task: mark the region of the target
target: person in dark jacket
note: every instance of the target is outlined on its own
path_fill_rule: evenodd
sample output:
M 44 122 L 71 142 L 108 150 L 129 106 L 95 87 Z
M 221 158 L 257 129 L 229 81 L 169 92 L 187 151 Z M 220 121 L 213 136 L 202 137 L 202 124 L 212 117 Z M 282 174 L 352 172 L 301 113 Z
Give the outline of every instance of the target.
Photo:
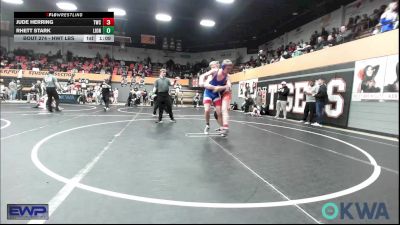
M 289 94 L 290 90 L 289 89 L 286 85 L 286 81 L 282 81 L 281 85 L 283 86 L 279 89 L 278 90 L 278 97 L 276 105 L 276 114 L 275 118 L 279 118 L 280 112 L 282 108 L 284 119 L 286 119 L 287 115 L 286 109 L 287 103 L 287 98 Z
M 133 89 L 131 89 L 128 95 L 128 97 L 127 101 L 126 106 L 130 107 L 133 99 L 134 99 L 133 93 L 134 95 L 135 93 L 134 94 Z
M 316 112 L 317 118 L 315 123 L 311 124 L 311 125 L 315 126 L 322 127 L 322 125 L 324 113 L 325 106 L 328 101 L 327 87 L 324 80 L 319 78 L 317 82 L 319 86 L 318 91 L 317 93 L 313 95 L 315 97 L 316 101 Z
M 109 97 L 110 98 L 111 89 L 111 85 L 109 85 L 109 80 L 107 79 L 105 79 L 103 83 L 101 85 L 102 97 L 105 104 L 104 111 L 108 111 L 110 110 L 109 105 L 110 101 Z

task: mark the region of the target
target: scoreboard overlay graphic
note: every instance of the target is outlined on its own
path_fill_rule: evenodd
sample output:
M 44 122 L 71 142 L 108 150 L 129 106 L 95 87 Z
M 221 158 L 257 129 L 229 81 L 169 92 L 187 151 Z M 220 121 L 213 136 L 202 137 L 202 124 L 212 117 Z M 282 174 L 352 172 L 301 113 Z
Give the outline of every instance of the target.
M 14 12 L 14 41 L 17 42 L 114 42 L 114 12 Z

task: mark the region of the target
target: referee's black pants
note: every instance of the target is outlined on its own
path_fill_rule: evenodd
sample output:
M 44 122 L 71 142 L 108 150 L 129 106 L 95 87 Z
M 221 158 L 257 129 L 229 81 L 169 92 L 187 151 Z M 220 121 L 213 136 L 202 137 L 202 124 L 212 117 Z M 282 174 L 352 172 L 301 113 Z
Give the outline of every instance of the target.
M 171 98 L 168 93 L 169 92 L 159 92 L 157 95 L 157 102 L 159 109 L 159 121 L 163 120 L 162 119 L 164 109 L 169 115 L 172 121 L 174 119 L 172 111 L 172 105 Z
M 157 109 L 159 108 L 158 99 L 156 96 L 153 100 L 153 115 L 156 115 Z
M 314 102 L 306 102 L 306 105 L 304 111 L 303 121 L 307 121 L 308 115 L 310 115 L 309 122 L 312 123 L 314 122 L 314 118 L 316 109 L 316 103 Z
M 109 108 L 110 99 L 108 98 L 110 98 L 110 94 L 108 93 L 103 93 L 102 96 L 103 100 L 105 104 L 105 107 L 108 108 Z
M 54 97 L 54 99 L 56 103 L 56 109 L 60 108 L 59 107 L 59 96 L 57 92 L 55 87 L 48 87 L 47 86 L 46 91 L 48 98 L 46 103 L 48 110 L 52 110 L 52 100 Z

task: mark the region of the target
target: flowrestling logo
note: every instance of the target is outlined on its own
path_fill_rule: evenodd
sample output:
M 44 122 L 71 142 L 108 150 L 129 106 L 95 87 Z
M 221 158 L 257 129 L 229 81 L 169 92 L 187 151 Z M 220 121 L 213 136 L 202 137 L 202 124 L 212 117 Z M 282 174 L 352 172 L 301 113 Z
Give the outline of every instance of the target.
M 48 215 L 49 211 L 48 204 L 8 204 L 7 207 L 7 219 L 10 220 L 48 220 L 49 216 Z
M 329 220 L 340 219 L 340 220 L 347 219 L 352 220 L 357 219 L 366 220 L 364 219 L 373 220 L 389 220 L 390 218 L 385 203 L 381 202 L 375 202 L 371 203 L 361 202 L 363 203 L 357 202 L 342 202 L 338 204 L 331 202 L 327 202 L 329 203 L 324 204 L 322 208 L 322 215 L 325 219 Z

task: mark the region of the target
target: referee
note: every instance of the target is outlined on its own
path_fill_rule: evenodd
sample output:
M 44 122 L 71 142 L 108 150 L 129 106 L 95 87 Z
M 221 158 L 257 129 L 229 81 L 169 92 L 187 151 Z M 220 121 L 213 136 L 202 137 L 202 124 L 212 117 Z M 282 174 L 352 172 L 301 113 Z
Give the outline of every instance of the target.
M 48 74 L 44 77 L 44 81 L 48 98 L 46 104 L 47 104 L 47 108 L 49 112 L 53 112 L 52 107 L 52 101 L 54 97 L 56 104 L 56 109 L 54 109 L 58 112 L 60 112 L 59 105 L 59 96 L 57 92 L 57 88 L 60 89 L 60 86 L 54 74 L 54 69 L 52 68 L 50 68 Z
M 102 98 L 105 104 L 104 111 L 109 111 L 110 107 L 109 109 L 110 100 L 109 97 L 110 99 L 110 94 L 111 90 L 110 92 L 111 87 L 108 83 L 109 81 L 108 79 L 104 79 L 104 81 L 101 85 Z
M 153 92 L 157 93 L 157 102 L 159 109 L 159 118 L 157 122 L 155 123 L 162 123 L 162 119 L 164 108 L 169 115 L 171 120 L 171 122 L 176 122 L 173 116 L 172 109 L 171 97 L 169 95 L 169 87 L 174 85 L 176 82 L 176 78 L 172 84 L 170 80 L 171 79 L 166 78 L 166 69 L 161 69 L 160 72 L 160 78 L 155 81 L 154 88 Z

